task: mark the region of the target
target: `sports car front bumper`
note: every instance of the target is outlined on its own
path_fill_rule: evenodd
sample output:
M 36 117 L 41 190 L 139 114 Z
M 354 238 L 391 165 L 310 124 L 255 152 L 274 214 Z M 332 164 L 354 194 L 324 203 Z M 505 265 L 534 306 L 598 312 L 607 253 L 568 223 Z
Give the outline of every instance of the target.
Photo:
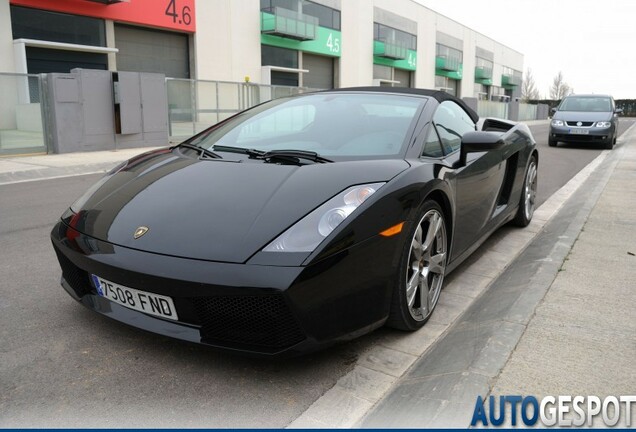
M 61 221 L 52 230 L 51 239 L 62 269 L 62 285 L 71 296 L 88 308 L 126 324 L 162 335 L 233 351 L 273 356 L 298 354 L 320 348 L 338 341 L 351 339 L 381 326 L 388 315 L 393 282 L 397 280 L 396 265 L 402 243 L 401 235 L 388 238 L 377 236 L 309 266 L 275 266 L 226 263 L 187 259 L 146 252 L 114 245 L 83 234 Z M 177 321 L 160 318 L 127 308 L 100 296 L 91 280 L 92 274 L 131 288 L 172 298 L 179 317 Z

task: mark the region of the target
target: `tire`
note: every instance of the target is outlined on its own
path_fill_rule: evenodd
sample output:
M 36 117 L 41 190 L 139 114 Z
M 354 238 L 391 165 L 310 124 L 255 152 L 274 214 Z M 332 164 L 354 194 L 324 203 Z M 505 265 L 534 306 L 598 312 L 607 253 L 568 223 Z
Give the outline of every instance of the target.
M 421 207 L 410 227 L 403 248 L 399 266 L 397 281 L 393 291 L 390 313 L 386 324 L 390 327 L 406 331 L 414 331 L 420 328 L 427 322 L 437 305 L 442 288 L 448 255 L 448 239 L 446 221 L 442 209 L 435 201 L 427 200 Z
M 524 176 L 524 182 L 517 212 L 513 221 L 514 224 L 520 227 L 526 227 L 530 222 L 534 212 L 537 187 L 537 178 L 538 166 L 536 156 L 532 155 Z
M 615 140 L 616 139 L 612 138 L 607 141 L 607 142 L 603 144 L 603 148 L 607 150 L 609 150 L 613 149 L 615 141 Z
M 616 131 L 613 139 L 613 145 L 616 145 L 617 141 L 617 133 Z
M 555 147 L 557 146 L 557 142 L 556 140 L 548 139 L 548 143 L 549 147 Z

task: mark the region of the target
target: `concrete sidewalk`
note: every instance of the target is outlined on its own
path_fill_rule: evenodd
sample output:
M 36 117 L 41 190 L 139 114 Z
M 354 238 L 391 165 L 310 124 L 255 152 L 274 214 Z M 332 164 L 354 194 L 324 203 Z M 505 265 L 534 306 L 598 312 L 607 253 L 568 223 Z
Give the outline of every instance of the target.
M 492 394 L 496 396 L 514 394 L 534 395 L 538 398 L 561 395 L 596 395 L 600 397 L 636 394 L 636 206 L 636 141 L 632 139 L 626 147 L 602 193 L 545 297 L 539 305 L 523 336 L 501 372 L 492 383 Z M 636 409 L 632 406 L 632 429 L 636 423 Z M 625 417 L 618 427 L 626 427 Z
M 356 426 L 378 428 L 469 427 L 477 396 L 531 395 L 540 400 L 545 396 L 608 396 L 633 395 L 636 388 L 636 311 L 636 162 L 636 129 L 632 128 L 621 144 L 615 148 L 513 264 L 464 312 L 448 331 L 415 362 L 405 374 L 367 414 Z M 632 428 L 636 417 L 636 407 L 632 404 Z M 618 426 L 626 427 L 624 415 Z
M 147 147 L 114 151 L 83 152 L 60 154 L 45 154 L 41 155 L 8 157 L 0 158 L 0 185 L 19 182 L 43 180 L 83 174 L 104 173 L 118 164 L 137 155 L 156 148 L 157 147 Z

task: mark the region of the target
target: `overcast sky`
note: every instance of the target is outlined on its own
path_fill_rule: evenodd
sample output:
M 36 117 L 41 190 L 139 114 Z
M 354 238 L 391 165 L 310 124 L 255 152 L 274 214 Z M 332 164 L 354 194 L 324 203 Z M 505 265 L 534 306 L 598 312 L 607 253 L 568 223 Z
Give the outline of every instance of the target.
M 415 0 L 433 10 L 492 38 L 524 54 L 524 70 L 531 68 L 539 91 L 543 97 L 549 97 L 549 87 L 554 76 L 561 70 L 566 82 L 578 93 L 608 93 L 619 99 L 636 99 L 636 0 L 455 0 Z

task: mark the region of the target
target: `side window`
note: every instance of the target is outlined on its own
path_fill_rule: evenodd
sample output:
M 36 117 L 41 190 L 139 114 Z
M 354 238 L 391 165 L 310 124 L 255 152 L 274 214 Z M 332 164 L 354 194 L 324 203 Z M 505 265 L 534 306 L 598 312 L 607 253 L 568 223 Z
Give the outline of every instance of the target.
M 475 131 L 475 124 L 467 113 L 458 105 L 454 102 L 450 101 L 443 101 L 440 105 L 435 113 L 433 120 L 439 134 L 444 151 L 446 154 L 454 152 L 460 148 L 461 139 L 464 134 L 471 131 Z
M 444 154 L 438 135 L 435 129 L 434 125 L 430 124 L 428 132 L 427 137 L 424 143 L 422 154 L 422 156 L 429 157 L 435 157 L 435 158 L 443 156 Z

